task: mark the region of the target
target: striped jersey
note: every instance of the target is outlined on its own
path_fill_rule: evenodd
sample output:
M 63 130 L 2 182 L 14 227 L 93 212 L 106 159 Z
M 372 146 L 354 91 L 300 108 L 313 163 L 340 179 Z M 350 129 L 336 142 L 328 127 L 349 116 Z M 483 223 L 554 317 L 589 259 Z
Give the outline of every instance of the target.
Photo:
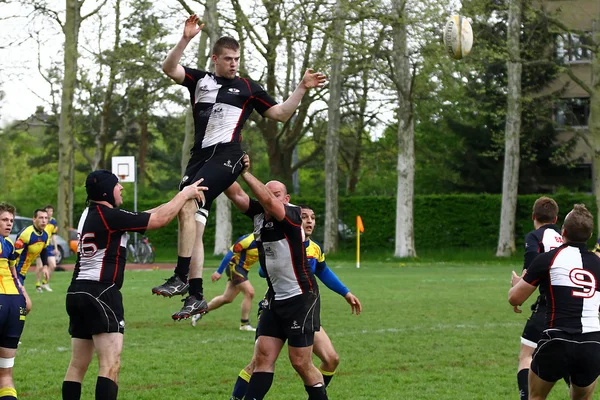
M 528 283 L 544 289 L 547 304 L 546 329 L 556 329 L 573 334 L 600 331 L 600 321 L 598 315 L 600 304 L 600 259 L 586 248 L 585 243 L 568 243 L 546 253 L 539 255 L 530 265 L 523 279 Z
M 150 214 L 145 212 L 137 213 L 110 207 L 92 202 L 90 206 L 85 209 L 79 221 L 77 230 L 78 240 L 78 253 L 72 281 L 95 281 L 110 284 L 115 284 L 119 289 L 123 286 L 124 272 L 127 255 L 127 240 L 125 232 L 130 231 L 144 233 L 147 228 Z
M 239 238 L 231 247 L 227 254 L 222 261 L 220 266 L 217 271 L 218 273 L 222 274 L 228 264 L 233 271 L 238 266 L 247 271 L 257 262 L 259 258 L 257 245 L 253 233 L 247 234 Z
M 185 67 L 185 78 L 182 84 L 188 89 L 193 110 L 195 133 L 194 143 L 192 151 L 201 149 L 221 143 L 241 142 L 241 131 L 246 121 L 255 108 L 262 115 L 271 107 L 277 103 L 272 99 L 260 85 L 250 79 L 237 77 L 230 79 L 216 76 L 211 73 L 191 68 Z
M 245 214 L 254 220 L 254 233 L 259 252 L 260 265 L 266 274 L 269 288 L 273 293 L 275 300 L 284 300 L 311 291 L 318 294 L 318 286 L 314 275 L 307 261 L 300 207 L 289 204 L 285 205 L 285 217 L 281 222 L 274 218 L 266 219 L 263 208 L 258 201 L 251 199 L 249 207 Z
M 37 257 L 40 256 L 50 243 L 50 238 L 48 234 L 45 230 L 38 231 L 33 224 L 19 231 L 14 244 L 18 257 L 16 268 L 17 272 L 24 277 L 26 276 L 28 270 Z
M 13 295 L 21 294 L 16 281 L 17 278 L 12 273 L 10 268 L 15 266 L 16 262 L 17 254 L 15 251 L 14 244 L 7 238 L 0 236 L 0 294 Z

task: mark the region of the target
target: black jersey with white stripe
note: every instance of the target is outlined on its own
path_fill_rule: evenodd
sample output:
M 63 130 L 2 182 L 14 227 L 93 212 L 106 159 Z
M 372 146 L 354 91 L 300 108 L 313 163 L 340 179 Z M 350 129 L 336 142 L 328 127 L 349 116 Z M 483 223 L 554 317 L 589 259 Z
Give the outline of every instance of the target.
M 530 264 L 540 253 L 544 253 L 559 247 L 563 244 L 562 236 L 558 227 L 553 224 L 546 224 L 535 230 L 529 232 L 525 237 L 525 252 L 523 269 L 527 269 Z
M 262 269 L 266 272 L 269 288 L 273 292 L 275 300 L 284 300 L 305 293 L 311 292 L 318 293 L 318 286 L 314 275 L 307 261 L 300 207 L 289 204 L 285 205 L 285 217 L 281 222 L 274 218 L 266 219 L 263 208 L 258 201 L 251 199 L 246 215 L 254 219 L 254 234 L 259 252 L 259 259 Z
M 262 116 L 271 107 L 277 103 L 272 99 L 260 85 L 250 79 L 237 77 L 230 79 L 216 76 L 211 73 L 185 67 L 185 78 L 181 85 L 188 87 L 193 111 L 195 130 L 195 139 L 192 151 L 222 143 L 240 142 L 242 138 L 241 131 L 246 121 L 255 108 Z
M 78 236 L 78 253 L 72 281 L 96 281 L 110 284 L 114 283 L 118 288 L 122 288 L 127 253 L 125 232 L 130 231 L 144 233 L 149 222 L 150 214 L 145 212 L 137 213 L 110 207 L 92 202 L 90 206 L 85 209 L 79 221 L 77 230 Z
M 546 323 L 546 329 L 558 329 L 570 333 L 584 333 L 600 331 L 600 321 L 598 315 L 600 304 L 600 259 L 586 248 L 584 243 L 567 243 L 558 248 L 538 256 L 530 265 L 523 279 L 530 284 L 544 288 L 547 306 Z

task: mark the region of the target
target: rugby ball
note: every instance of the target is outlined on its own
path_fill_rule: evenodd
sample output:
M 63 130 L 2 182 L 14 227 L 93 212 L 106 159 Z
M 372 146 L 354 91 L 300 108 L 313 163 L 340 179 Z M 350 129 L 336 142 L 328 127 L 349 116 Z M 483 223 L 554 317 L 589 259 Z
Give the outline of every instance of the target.
M 467 56 L 471 51 L 473 40 L 473 34 L 471 25 L 465 17 L 457 15 L 453 15 L 448 19 L 445 25 L 443 33 L 443 40 L 446 51 L 449 55 L 451 57 L 455 59 L 461 59 Z

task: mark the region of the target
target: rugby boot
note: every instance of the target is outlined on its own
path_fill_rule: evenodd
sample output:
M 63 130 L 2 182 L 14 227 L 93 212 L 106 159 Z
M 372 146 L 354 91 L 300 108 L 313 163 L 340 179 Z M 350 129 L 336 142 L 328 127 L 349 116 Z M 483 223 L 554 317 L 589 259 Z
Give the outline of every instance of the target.
M 156 287 L 152 288 L 152 293 L 158 295 L 166 297 L 171 297 L 177 295 L 182 295 L 186 294 L 189 290 L 189 285 L 187 282 L 183 282 L 180 277 L 176 274 L 167 279 L 165 283 Z
M 189 295 L 187 298 L 183 299 L 184 305 L 181 310 L 177 312 L 172 315 L 173 320 L 179 321 L 177 320 L 187 319 L 194 315 L 201 314 L 206 314 L 208 311 L 208 305 L 204 298 L 202 297 L 198 299 L 193 295 Z

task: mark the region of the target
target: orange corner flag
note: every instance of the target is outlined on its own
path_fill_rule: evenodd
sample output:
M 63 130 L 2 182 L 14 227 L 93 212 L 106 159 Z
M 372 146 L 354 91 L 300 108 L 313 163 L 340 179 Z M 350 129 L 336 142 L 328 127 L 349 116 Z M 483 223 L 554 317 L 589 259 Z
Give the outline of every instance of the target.
M 360 216 L 357 216 L 356 219 L 357 230 L 360 232 L 364 232 L 364 227 L 362 219 Z

